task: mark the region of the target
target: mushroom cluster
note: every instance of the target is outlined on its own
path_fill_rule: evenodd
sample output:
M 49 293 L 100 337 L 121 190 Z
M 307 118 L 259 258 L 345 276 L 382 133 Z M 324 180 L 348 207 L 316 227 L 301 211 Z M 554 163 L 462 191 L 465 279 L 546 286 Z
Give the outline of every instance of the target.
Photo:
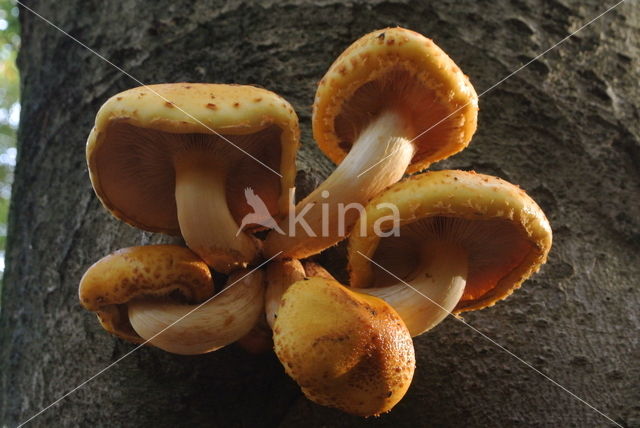
M 390 410 L 404 396 L 412 380 L 416 362 L 412 338 L 430 330 L 450 314 L 485 308 L 508 296 L 544 263 L 551 246 L 551 230 L 543 211 L 522 189 L 499 178 L 470 172 L 448 170 L 419 173 L 431 164 L 465 149 L 475 132 L 478 108 L 476 91 L 455 63 L 428 38 L 404 28 L 387 28 L 362 36 L 336 59 L 318 85 L 313 110 L 313 135 L 320 149 L 339 166 L 316 190 L 296 204 L 293 195 L 299 137 L 298 118 L 289 103 L 271 91 L 253 86 L 191 83 L 162 84 L 134 88 L 113 96 L 101 107 L 87 142 L 87 159 L 93 190 L 112 215 L 140 229 L 181 236 L 187 246 L 155 245 L 122 249 L 101 259 L 88 269 L 80 282 L 79 295 L 83 307 L 96 313 L 105 330 L 129 342 L 149 344 L 176 354 L 208 353 L 235 342 L 256 353 L 273 347 L 284 368 L 310 400 L 360 416 L 378 415 Z M 342 285 L 322 267 L 308 258 L 347 238 L 350 285 Z M 218 288 L 213 279 L 226 277 L 226 286 Z

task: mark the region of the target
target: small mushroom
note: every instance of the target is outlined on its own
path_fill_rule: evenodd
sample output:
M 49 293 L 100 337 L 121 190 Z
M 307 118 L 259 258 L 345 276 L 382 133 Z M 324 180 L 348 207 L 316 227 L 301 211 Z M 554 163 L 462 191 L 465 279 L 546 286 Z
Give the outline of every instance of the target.
M 334 407 L 349 413 L 361 416 L 378 415 L 388 411 L 404 396 L 411 382 L 415 367 L 415 356 L 411 337 L 405 325 L 393 308 L 380 299 L 351 291 L 334 281 L 321 278 L 310 278 L 294 283 L 286 289 L 280 303 L 274 325 L 274 337 L 275 351 L 286 371 L 300 386 L 307 398 L 319 404 Z
M 101 107 L 88 140 L 86 151 L 91 180 L 95 191 L 105 207 L 116 217 L 134 226 L 145 230 L 183 236 L 188 246 L 217 271 L 226 273 L 255 261 L 259 248 L 259 241 L 245 233 L 239 233 L 239 228 L 272 227 L 276 223 L 270 216 L 284 216 L 289 206 L 289 189 L 294 186 L 296 153 L 299 142 L 299 128 L 296 114 L 286 101 L 272 92 L 257 87 L 236 85 L 176 83 L 145 86 L 127 90 L 111 98 Z
M 312 122 L 314 136 L 319 146 L 330 159 L 339 165 L 330 177 L 308 196 L 279 225 L 285 233 L 270 233 L 265 243 L 265 253 L 270 256 L 282 251 L 281 257 L 304 258 L 315 254 L 345 238 L 360 215 L 359 208 L 385 188 L 401 179 L 404 174 L 423 170 L 432 163 L 459 152 L 467 146 L 476 128 L 478 105 L 474 88 L 455 63 L 432 41 L 417 33 L 403 28 L 388 28 L 370 33 L 356 41 L 337 58 L 320 82 L 315 98 Z M 304 222 L 290 220 L 302 218 Z
M 359 291 L 380 297 L 393 306 L 403 319 L 412 335 L 416 336 L 435 326 L 451 312 L 456 313 L 484 308 L 508 296 L 545 262 L 552 243 L 552 234 L 548 221 L 539 206 L 520 188 L 496 177 L 461 171 L 437 171 L 414 176 L 389 188 L 370 202 L 349 240 L 349 265 L 351 287 L 362 287 Z M 396 207 L 398 216 L 396 224 L 388 206 Z M 398 231 L 397 236 L 390 234 L 394 230 Z
M 197 354 L 214 351 L 241 338 L 248 333 L 255 324 L 264 307 L 264 290 L 261 272 L 235 271 L 228 279 L 228 288 L 214 296 L 214 288 L 210 270 L 204 262 L 189 249 L 171 245 L 157 245 L 123 249 L 103 258 L 89 268 L 80 282 L 79 293 L 80 300 L 84 307 L 97 313 L 102 326 L 108 331 L 120 337 L 135 343 L 147 342 L 169 352 L 181 354 Z
M 82 305 L 89 311 L 96 312 L 99 322 L 105 330 L 121 338 L 134 343 L 141 343 L 145 341 L 131 327 L 127 311 L 127 304 L 133 299 L 144 296 L 151 298 L 176 298 L 194 304 L 205 300 L 213 296 L 215 291 L 211 273 L 206 264 L 195 254 L 187 248 L 173 245 L 153 245 L 124 248 L 103 258 L 91 266 L 82 277 L 79 287 L 79 298 Z

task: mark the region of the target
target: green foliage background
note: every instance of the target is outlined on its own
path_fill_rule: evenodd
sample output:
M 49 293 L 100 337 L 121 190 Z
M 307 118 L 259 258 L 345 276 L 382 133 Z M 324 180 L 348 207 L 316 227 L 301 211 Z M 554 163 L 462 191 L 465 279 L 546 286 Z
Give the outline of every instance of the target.
M 9 0 L 0 0 L 0 245 L 1 259 L 0 268 L 4 271 L 4 251 L 6 240 L 7 219 L 11 190 L 12 176 L 16 158 L 16 150 L 15 145 L 20 105 L 19 104 L 19 76 L 15 61 L 20 44 L 18 16 L 18 9 L 14 2 Z

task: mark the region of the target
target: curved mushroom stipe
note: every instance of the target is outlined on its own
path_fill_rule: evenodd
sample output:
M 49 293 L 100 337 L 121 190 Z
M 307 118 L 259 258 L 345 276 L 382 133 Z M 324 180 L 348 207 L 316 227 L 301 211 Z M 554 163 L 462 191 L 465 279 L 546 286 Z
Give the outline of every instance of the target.
M 307 197 L 297 204 L 290 216 L 299 215 L 303 221 L 294 223 L 287 217 L 279 223 L 284 233 L 270 232 L 265 243 L 265 254 L 270 257 L 282 251 L 281 257 L 305 258 L 314 255 L 346 238 L 360 215 L 360 210 L 369 200 L 390 185 L 401 179 L 415 153 L 415 149 L 403 127 L 402 119 L 395 113 L 390 112 L 380 116 L 367 127 L 353 144 L 351 151 L 331 175 Z
M 423 247 L 423 260 L 417 272 L 409 279 L 391 286 L 370 288 L 359 288 L 358 292 L 368 294 L 384 300 L 396 310 L 405 323 L 412 337 L 420 335 L 434 327 L 447 317 L 454 310 L 463 294 L 465 288 L 468 271 L 468 259 L 466 251 L 458 246 L 445 242 L 431 242 Z
M 418 33 L 402 28 L 387 28 L 372 32 L 358 39 L 337 58 L 320 82 L 315 97 L 312 122 L 314 137 L 322 151 L 338 166 L 328 179 L 302 201 L 278 225 L 285 233 L 270 232 L 263 248 L 267 256 L 293 257 L 301 259 L 314 255 L 346 238 L 360 215 L 360 208 L 385 188 L 401 179 L 405 173 L 423 170 L 433 163 L 463 150 L 469 143 L 476 128 L 478 107 L 475 89 L 456 64 L 431 40 Z
M 248 333 L 256 323 L 264 307 L 264 294 L 263 273 L 258 271 L 239 270 L 230 275 L 227 287 L 201 305 L 186 305 L 143 299 L 135 300 L 129 303 L 128 310 L 131 325 L 137 333 L 151 344 L 168 352 L 187 355 L 200 354 L 214 351 L 236 341 Z

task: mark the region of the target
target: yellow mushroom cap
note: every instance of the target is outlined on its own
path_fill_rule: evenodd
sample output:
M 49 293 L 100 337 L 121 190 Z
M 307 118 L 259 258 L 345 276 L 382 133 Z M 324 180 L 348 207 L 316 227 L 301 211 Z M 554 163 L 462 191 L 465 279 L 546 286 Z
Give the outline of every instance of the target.
M 387 28 L 369 33 L 355 42 L 338 57 L 321 80 L 315 98 L 313 114 L 313 135 L 322 151 L 336 164 L 342 162 L 358 134 L 370 120 L 387 110 L 393 110 L 401 113 L 413 135 L 416 152 L 407 171 L 414 172 L 425 169 L 432 163 L 459 152 L 467 146 L 476 128 L 478 106 L 476 92 L 468 79 L 454 62 L 431 40 L 418 33 L 402 28 Z M 429 131 L 418 137 L 422 132 L 432 127 Z
M 490 306 L 507 297 L 545 262 L 552 243 L 552 233 L 548 221 L 540 207 L 522 189 L 502 179 L 472 172 L 446 170 L 420 174 L 395 185 L 371 200 L 350 238 L 349 245 L 350 282 L 353 287 L 370 287 L 384 276 L 381 270 L 366 258 L 372 259 L 401 278 L 410 273 L 417 258 L 415 252 L 426 239 L 446 239 L 461 246 L 467 251 L 469 269 L 465 291 L 454 312 L 470 311 Z M 397 207 L 400 219 L 400 236 L 379 238 L 376 231 L 392 227 L 392 221 L 378 221 L 391 216 L 388 206 L 381 203 L 391 204 Z
M 380 299 L 352 292 L 334 281 L 321 278 L 311 278 L 293 283 L 283 295 L 274 327 L 274 337 L 275 351 L 286 371 L 300 386 L 307 397 L 318 404 L 339 408 L 348 413 L 363 416 L 377 415 L 389 411 L 405 394 L 410 384 L 415 367 L 415 356 L 411 337 L 402 320 L 392 307 Z
M 87 309 L 96 313 L 103 328 L 114 335 L 134 343 L 142 343 L 143 339 L 134 331 L 129 321 L 126 303 L 137 297 L 178 297 L 185 302 L 194 303 L 204 301 L 213 295 L 214 289 L 211 273 L 207 265 L 189 249 L 172 245 L 155 245 L 125 248 L 103 258 L 91 266 L 82 277 L 79 288 L 80 303 Z
M 254 135 L 261 143 L 246 150 L 254 157 L 282 175 L 282 178 L 222 139 L 216 141 L 238 160 L 233 173 L 229 178 L 227 194 L 230 211 L 237 221 L 252 211 L 242 195 L 244 188 L 251 187 L 268 206 L 273 216 L 282 215 L 287 212 L 289 188 L 294 186 L 296 153 L 299 143 L 298 119 L 291 105 L 273 92 L 253 86 L 191 83 L 175 83 L 137 87 L 113 96 L 101 107 L 87 142 L 86 152 L 91 181 L 96 193 L 105 207 L 116 217 L 136 227 L 149 231 L 180 235 L 176 209 L 174 169 L 171 160 L 171 152 L 180 149 L 171 136 L 177 134 L 221 135 L 232 141 L 238 137 Z

